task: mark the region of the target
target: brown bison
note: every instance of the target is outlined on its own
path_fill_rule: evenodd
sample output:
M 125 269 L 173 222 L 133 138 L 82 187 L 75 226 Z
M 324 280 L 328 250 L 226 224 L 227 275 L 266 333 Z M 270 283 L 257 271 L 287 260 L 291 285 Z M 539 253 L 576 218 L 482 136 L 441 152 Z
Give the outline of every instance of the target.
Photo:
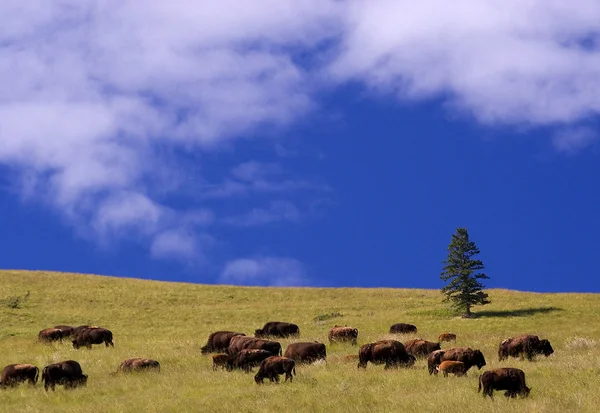
M 414 365 L 416 359 L 413 355 L 408 354 L 404 346 L 401 342 L 394 340 L 383 340 L 372 343 L 365 344 L 359 348 L 359 359 L 358 368 L 366 368 L 368 362 L 375 364 L 381 364 L 385 363 L 385 369 L 402 366 L 408 367 Z
M 531 389 L 525 385 L 525 375 L 522 370 L 515 368 L 499 368 L 484 372 L 479 378 L 478 393 L 483 389 L 483 397 L 489 396 L 493 401 L 493 394 L 494 390 L 506 390 L 504 394 L 507 398 L 515 398 L 518 394 L 522 397 L 527 397 L 529 394 Z
M 282 352 L 281 344 L 279 342 L 267 340 L 244 336 L 234 336 L 231 340 L 228 349 L 228 354 L 232 355 L 244 349 L 259 349 L 266 350 L 270 352 L 275 356 L 280 356 Z
M 56 329 L 57 329 L 61 330 L 63 337 L 63 338 L 67 338 L 73 335 L 74 335 L 74 327 L 66 325 L 58 325 L 53 327 Z
M 272 336 L 273 337 L 280 337 L 284 338 L 286 337 L 293 336 L 298 337 L 300 333 L 298 325 L 292 323 L 273 321 L 265 324 L 262 329 L 255 330 L 255 337 L 259 338 Z
M 42 370 L 42 382 L 44 382 L 44 387 L 47 392 L 49 387 L 54 391 L 55 389 L 55 385 L 64 385 L 65 390 L 66 389 L 74 388 L 78 386 L 85 386 L 87 382 L 87 375 L 83 374 L 80 364 L 78 362 L 71 360 L 65 361 L 48 365 Z
M 456 361 L 460 361 L 464 363 L 467 372 L 472 366 L 477 366 L 479 370 L 486 365 L 485 358 L 480 350 L 474 350 L 468 347 L 457 347 L 449 349 L 433 351 L 428 357 L 428 368 L 429 374 L 437 374 L 437 370 L 436 367 L 442 362 L 447 360 Z
M 138 371 L 151 369 L 155 369 L 156 371 L 160 371 L 160 363 L 155 360 L 144 358 L 131 358 L 127 359 L 120 363 L 118 370 L 126 373 L 134 371 Z
M 259 369 L 254 378 L 256 383 L 259 384 L 263 383 L 264 378 L 269 378 L 271 382 L 279 382 L 279 375 L 285 374 L 285 381 L 289 380 L 293 382 L 293 374 L 296 374 L 295 365 L 295 361 L 286 357 L 272 356 L 261 362 Z
M 338 342 L 351 342 L 352 345 L 357 345 L 358 329 L 346 326 L 339 326 L 335 325 L 334 327 L 330 329 L 328 336 L 330 344 Z
M 554 351 L 550 343 L 547 339 L 540 340 L 538 336 L 532 335 L 523 335 L 512 338 L 507 338 L 500 343 L 498 352 L 499 362 L 510 357 L 520 357 L 522 360 L 525 356 L 531 362 L 537 354 L 542 354 L 547 357 L 554 353 Z
M 13 387 L 20 383 L 28 381 L 31 385 L 35 385 L 37 383 L 39 374 L 39 368 L 30 364 L 11 364 L 4 367 L 0 376 L 0 388 Z
M 441 342 L 445 342 L 456 341 L 456 334 L 452 333 L 441 333 L 438 338 L 438 341 Z
M 207 341 L 206 345 L 201 348 L 201 353 L 204 354 L 216 352 L 220 352 L 227 351 L 232 337 L 237 336 L 245 336 L 244 333 L 229 331 L 217 331 L 210 334 Z
M 431 352 L 442 349 L 439 342 L 432 342 L 420 339 L 416 339 L 412 340 L 409 340 L 404 343 L 407 352 L 417 358 L 423 358 L 428 356 Z
M 228 356 L 227 365 L 227 370 L 230 371 L 236 368 L 242 370 L 246 372 L 250 372 L 253 367 L 260 365 L 261 362 L 267 358 L 273 356 L 273 354 L 267 350 L 257 349 L 245 349 L 233 355 Z
M 230 355 L 226 354 L 216 354 L 212 356 L 213 365 L 212 363 L 212 367 L 215 372 L 220 366 L 223 369 L 227 368 L 228 362 L 230 358 Z
M 326 345 L 322 343 L 316 342 L 306 342 L 292 343 L 287 346 L 284 356 L 292 359 L 297 362 L 306 363 L 310 363 L 320 359 L 325 360 L 326 358 Z
M 110 346 L 114 347 L 113 339 L 113 335 L 111 331 L 104 328 L 96 327 L 91 328 L 87 328 L 82 330 L 77 334 L 72 342 L 74 348 L 77 349 L 84 346 L 91 350 L 93 344 L 100 344 L 104 343 L 106 347 Z
M 444 377 L 447 377 L 450 372 L 456 376 L 462 376 L 467 374 L 464 363 L 459 361 L 452 361 L 448 360 L 444 361 L 436 367 L 437 372 L 442 372 Z
M 49 342 L 58 341 L 62 343 L 63 336 L 63 332 L 59 329 L 55 328 L 48 328 L 41 330 L 38 334 L 38 340 L 42 342 Z
M 391 334 L 400 334 L 415 333 L 417 332 L 417 328 L 415 325 L 403 323 L 398 323 L 391 326 L 389 332 Z

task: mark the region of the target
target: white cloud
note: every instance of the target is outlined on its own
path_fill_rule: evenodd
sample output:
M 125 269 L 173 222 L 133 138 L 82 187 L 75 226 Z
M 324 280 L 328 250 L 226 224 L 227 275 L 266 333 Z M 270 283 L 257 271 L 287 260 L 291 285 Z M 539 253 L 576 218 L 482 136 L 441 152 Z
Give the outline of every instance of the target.
M 307 284 L 306 271 L 304 265 L 296 259 L 284 257 L 260 257 L 256 258 L 242 258 L 227 262 L 221 273 L 220 281 L 223 283 L 249 285 L 290 286 L 299 286 Z
M 178 228 L 177 230 L 170 230 L 157 234 L 153 239 L 150 249 L 152 257 L 163 259 L 169 259 L 181 261 L 188 263 L 204 264 L 206 260 L 206 256 L 205 251 L 213 245 L 214 241 L 212 237 L 206 234 L 199 236 Z
M 589 128 L 583 127 L 566 129 L 556 133 L 553 138 L 554 147 L 559 151 L 569 154 L 573 154 L 593 145 L 599 140 L 600 136 L 597 132 Z
M 246 227 L 258 226 L 278 222 L 299 222 L 301 215 L 300 211 L 292 202 L 279 200 L 271 202 L 267 208 L 254 208 L 245 214 L 231 217 L 225 219 L 225 223 L 232 225 Z

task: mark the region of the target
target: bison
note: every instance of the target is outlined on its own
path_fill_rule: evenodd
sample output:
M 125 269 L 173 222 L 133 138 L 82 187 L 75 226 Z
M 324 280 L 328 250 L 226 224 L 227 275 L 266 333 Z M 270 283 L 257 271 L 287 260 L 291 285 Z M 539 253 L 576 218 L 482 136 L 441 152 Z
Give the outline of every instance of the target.
M 235 368 L 241 369 L 246 372 L 250 372 L 253 367 L 257 366 L 264 360 L 269 357 L 273 356 L 273 354 L 267 350 L 257 349 L 245 349 L 233 355 L 228 356 L 227 365 L 227 370 L 231 371 Z
M 489 370 L 483 373 L 479 378 L 478 393 L 483 389 L 483 397 L 489 396 L 493 401 L 493 394 L 494 390 L 505 390 L 504 395 L 508 398 L 515 398 L 518 394 L 522 397 L 527 397 L 529 394 L 531 389 L 525 385 L 525 375 L 522 370 L 515 368 L 496 368 L 498 369 Z
M 306 363 L 310 363 L 321 359 L 326 360 L 326 345 L 322 343 L 316 342 L 302 342 L 289 344 L 286 349 L 284 356 L 292 359 L 298 362 Z
M 63 338 L 67 338 L 73 335 L 74 335 L 74 327 L 66 325 L 58 325 L 53 327 L 56 329 L 57 329 L 61 330 L 63 337 Z
M 404 343 L 407 352 L 417 358 L 423 358 L 428 356 L 431 352 L 442 349 L 439 342 L 432 342 L 420 339 L 415 339 L 413 340 L 409 340 Z
M 468 347 L 457 347 L 449 349 L 433 351 L 428 357 L 428 370 L 430 374 L 434 373 L 437 374 L 436 367 L 442 362 L 447 360 L 454 361 L 460 361 L 464 363 L 467 372 L 472 366 L 477 366 L 479 370 L 486 365 L 485 358 L 480 350 L 474 350 Z
M 441 342 L 445 342 L 456 341 L 456 334 L 452 333 L 441 333 L 438 338 L 438 341 Z
M 228 354 L 232 355 L 244 349 L 259 349 L 266 350 L 272 353 L 272 355 L 282 355 L 282 350 L 281 345 L 279 342 L 267 340 L 244 336 L 234 336 L 231 340 L 228 349 Z
M 463 362 L 457 361 L 452 361 L 448 360 L 444 361 L 436 367 L 437 372 L 442 372 L 444 377 L 447 377 L 449 373 L 455 374 L 457 376 L 461 376 L 466 375 L 467 371 Z
M 39 374 L 39 369 L 37 366 L 29 364 L 11 364 L 4 367 L 0 376 L 0 388 L 13 387 L 20 383 L 28 381 L 31 385 L 35 385 L 37 383 Z
M 515 357 L 526 358 L 531 362 L 537 354 L 542 354 L 547 357 L 554 353 L 554 351 L 550 343 L 547 339 L 540 340 L 538 336 L 534 335 L 523 335 L 512 338 L 508 338 L 502 341 L 499 346 L 498 353 L 499 362 L 510 357 Z
M 255 330 L 255 337 L 259 338 L 272 336 L 273 337 L 278 337 L 285 338 L 291 336 L 299 337 L 300 331 L 298 325 L 292 323 L 273 321 L 265 324 L 262 329 Z
M 335 325 L 329 332 L 328 337 L 330 344 L 337 342 L 351 342 L 352 345 L 357 345 L 358 329 L 346 326 L 339 326 Z
M 77 334 L 72 342 L 74 348 L 77 349 L 84 346 L 91 350 L 93 344 L 100 344 L 104 343 L 106 347 L 110 346 L 114 347 L 113 339 L 113 335 L 111 331 L 107 329 L 98 327 L 91 328 L 87 328 L 82 330 Z
M 62 343 L 63 336 L 63 332 L 60 329 L 56 328 L 48 328 L 41 330 L 38 334 L 38 340 L 42 342 L 49 342 L 58 341 Z
M 220 366 L 223 369 L 227 368 L 228 362 L 230 358 L 230 355 L 226 354 L 216 354 L 212 356 L 213 365 L 212 363 L 212 367 L 215 372 Z
M 401 366 L 406 366 L 408 367 L 414 365 L 416 359 L 413 355 L 408 354 L 404 346 L 401 342 L 394 340 L 383 340 L 372 343 L 365 344 L 359 348 L 359 359 L 358 368 L 366 368 L 367 364 L 369 361 L 374 364 L 381 364 L 385 363 L 385 369 Z
M 269 378 L 271 382 L 279 382 L 279 375 L 285 374 L 285 381 L 289 380 L 293 382 L 293 374 L 296 374 L 295 365 L 295 361 L 286 357 L 272 356 L 262 361 L 258 371 L 254 378 L 256 383 L 259 384 L 263 383 L 264 378 Z
M 155 360 L 144 358 L 131 358 L 127 359 L 120 363 L 118 370 L 127 373 L 134 371 L 138 371 L 152 369 L 160 372 L 160 363 Z
M 83 374 L 80 364 L 73 360 L 69 360 L 45 366 L 42 372 L 42 382 L 44 382 L 44 388 L 47 392 L 50 387 L 55 392 L 55 385 L 63 385 L 65 389 L 74 388 L 78 386 L 85 386 L 87 382 L 87 375 Z
M 389 332 L 391 334 L 400 334 L 415 333 L 417 332 L 417 328 L 415 325 L 403 323 L 398 323 L 391 326 Z
M 237 336 L 245 336 L 244 333 L 229 331 L 217 331 L 210 334 L 207 341 L 206 345 L 201 348 L 201 353 L 204 354 L 216 352 L 220 352 L 227 351 L 232 337 Z

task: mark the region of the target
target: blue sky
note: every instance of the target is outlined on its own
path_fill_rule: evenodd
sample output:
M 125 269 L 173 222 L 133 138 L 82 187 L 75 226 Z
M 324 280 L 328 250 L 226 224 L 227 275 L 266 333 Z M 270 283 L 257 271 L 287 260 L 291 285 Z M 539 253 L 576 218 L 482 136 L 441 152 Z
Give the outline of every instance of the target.
M 457 227 L 467 227 L 490 276 L 486 286 L 533 291 L 600 291 L 599 266 L 595 257 L 600 250 L 598 113 L 600 106 L 600 54 L 593 41 L 600 28 L 600 4 L 584 0 L 565 6 L 511 0 L 498 9 L 496 1 L 461 1 L 442 13 L 437 0 L 421 2 L 304 0 L 292 3 L 264 0 L 245 6 L 233 1 L 207 5 L 181 1 L 171 6 L 130 0 L 119 2 L 46 1 L 26 7 L 15 1 L 2 2 L 0 14 L 6 22 L 0 35 L 0 157 L 0 267 L 79 272 L 167 280 L 248 285 L 291 285 L 440 288 L 439 275 L 451 236 Z

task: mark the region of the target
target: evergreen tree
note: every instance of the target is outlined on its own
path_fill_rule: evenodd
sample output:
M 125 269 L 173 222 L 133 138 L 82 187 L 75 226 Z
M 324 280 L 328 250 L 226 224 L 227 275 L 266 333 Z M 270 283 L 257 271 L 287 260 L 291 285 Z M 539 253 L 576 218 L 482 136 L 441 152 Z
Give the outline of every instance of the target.
M 444 281 L 449 281 L 448 285 L 442 288 L 441 292 L 446 295 L 444 302 L 451 302 L 455 308 L 463 313 L 465 317 L 471 317 L 471 307 L 475 305 L 482 305 L 489 304 L 488 295 L 482 291 L 483 284 L 477 280 L 484 279 L 490 278 L 483 273 L 479 272 L 484 266 L 481 260 L 473 259 L 474 256 L 480 253 L 474 242 L 469 240 L 468 232 L 466 228 L 457 228 L 456 233 L 452 235 L 452 240 L 448 247 L 448 255 L 440 277 Z

